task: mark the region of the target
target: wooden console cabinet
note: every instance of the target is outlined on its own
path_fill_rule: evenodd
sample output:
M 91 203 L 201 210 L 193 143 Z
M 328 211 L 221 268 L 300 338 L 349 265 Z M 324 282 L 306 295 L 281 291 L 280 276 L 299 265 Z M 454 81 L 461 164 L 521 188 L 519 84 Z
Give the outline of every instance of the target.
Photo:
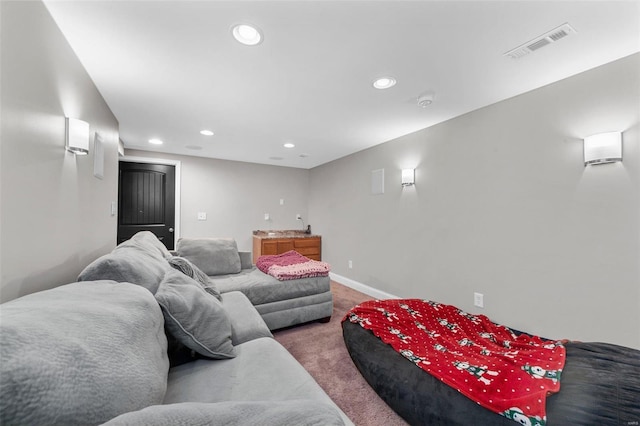
M 253 263 L 255 264 L 258 258 L 262 255 L 271 255 L 280 254 L 288 251 L 293 250 L 311 259 L 321 261 L 321 237 L 316 235 L 306 236 L 299 236 L 291 237 L 284 235 L 271 236 L 253 235 Z

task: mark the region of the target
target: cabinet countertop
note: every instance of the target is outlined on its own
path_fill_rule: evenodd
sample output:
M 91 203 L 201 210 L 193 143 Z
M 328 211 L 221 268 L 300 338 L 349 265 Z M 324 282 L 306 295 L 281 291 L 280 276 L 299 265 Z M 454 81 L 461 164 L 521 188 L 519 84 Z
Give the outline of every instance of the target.
M 267 239 L 290 238 L 320 238 L 320 235 L 311 234 L 307 234 L 301 230 L 258 230 L 253 232 L 254 238 Z

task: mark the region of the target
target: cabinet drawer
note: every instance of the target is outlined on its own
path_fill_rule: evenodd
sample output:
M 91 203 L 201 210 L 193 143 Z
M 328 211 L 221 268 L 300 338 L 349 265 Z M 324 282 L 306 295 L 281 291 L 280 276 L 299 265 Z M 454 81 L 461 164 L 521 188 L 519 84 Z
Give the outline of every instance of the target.
M 320 249 L 319 251 L 319 247 L 297 247 L 295 251 L 305 256 L 309 257 L 309 255 L 319 255 Z
M 299 239 L 294 239 L 294 244 L 295 248 L 308 247 L 319 247 L 320 245 L 320 239 L 316 238 L 297 238 Z
M 277 249 L 278 253 L 276 254 L 280 254 L 294 249 L 294 245 L 291 240 L 286 240 L 282 241 L 278 241 L 277 245 Z

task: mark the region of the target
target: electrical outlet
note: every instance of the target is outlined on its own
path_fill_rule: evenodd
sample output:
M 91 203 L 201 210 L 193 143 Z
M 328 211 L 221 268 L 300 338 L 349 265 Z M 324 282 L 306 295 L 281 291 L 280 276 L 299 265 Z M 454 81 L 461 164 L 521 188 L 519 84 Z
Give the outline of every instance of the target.
M 197 218 L 199 221 L 203 221 L 207 220 L 207 213 L 205 212 L 198 212 L 197 214 Z
M 264 216 L 264 220 L 266 221 L 270 220 L 270 216 L 269 213 L 265 213 Z
M 353 264 L 352 260 L 348 260 L 348 268 L 351 269 L 353 268 Z
M 483 298 L 483 294 L 481 293 L 474 292 L 474 306 L 482 308 L 484 307 Z

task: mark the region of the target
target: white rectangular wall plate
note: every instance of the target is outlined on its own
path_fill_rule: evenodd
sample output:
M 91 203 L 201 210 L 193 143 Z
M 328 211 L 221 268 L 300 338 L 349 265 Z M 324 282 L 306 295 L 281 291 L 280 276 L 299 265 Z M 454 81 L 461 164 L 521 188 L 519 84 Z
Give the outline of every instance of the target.
M 378 169 L 371 172 L 371 194 L 374 195 L 384 194 L 384 169 Z
M 483 298 L 483 294 L 475 292 L 474 293 L 474 306 L 482 308 L 484 307 Z

